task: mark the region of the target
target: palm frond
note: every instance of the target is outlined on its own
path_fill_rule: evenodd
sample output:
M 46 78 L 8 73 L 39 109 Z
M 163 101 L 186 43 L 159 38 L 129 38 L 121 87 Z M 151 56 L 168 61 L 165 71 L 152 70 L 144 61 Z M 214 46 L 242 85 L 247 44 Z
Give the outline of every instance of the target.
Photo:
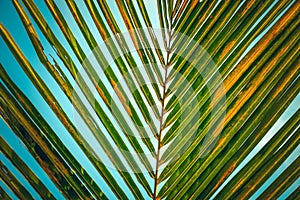
M 20 36 L 3 21 L 0 25 L 0 34 L 6 51 L 0 59 L 0 108 L 1 118 L 14 133 L 1 133 L 0 140 L 2 155 L 13 164 L 42 199 L 53 199 L 57 197 L 35 170 L 8 140 L 11 134 L 16 135 L 65 199 L 204 199 L 248 199 L 255 195 L 259 198 L 279 198 L 297 182 L 299 174 L 299 103 L 275 132 L 274 127 L 281 121 L 284 114 L 298 98 L 300 89 L 299 78 L 300 69 L 299 58 L 299 22 L 300 2 L 294 0 L 272 1 L 239 1 L 159 0 L 155 1 L 127 0 L 106 1 L 102 0 L 66 1 L 45 0 L 41 2 L 13 0 L 5 4 L 13 5 L 20 21 L 28 37 Z M 35 199 L 31 192 L 1 160 L 0 174 L 1 180 L 7 187 L 0 187 L 0 198 L 10 199 L 10 191 L 21 199 Z M 29 81 L 35 88 L 35 96 L 47 109 L 48 114 L 28 96 L 27 92 L 15 79 L 10 70 L 18 63 L 16 71 L 24 73 Z M 20 43 L 18 37 L 22 37 L 31 46 L 33 55 L 28 55 L 29 50 Z M 296 151 L 296 155 L 281 174 L 277 171 Z M 287 199 L 296 199 L 299 195 L 299 187 L 287 194 Z M 266 180 L 275 175 L 275 180 L 265 187 Z M 61 136 L 66 133 L 75 145 L 70 147 L 71 142 Z M 61 124 L 53 124 L 50 115 L 54 117 Z M 260 148 L 260 144 L 267 137 L 271 138 Z M 60 127 L 62 132 L 56 130 Z

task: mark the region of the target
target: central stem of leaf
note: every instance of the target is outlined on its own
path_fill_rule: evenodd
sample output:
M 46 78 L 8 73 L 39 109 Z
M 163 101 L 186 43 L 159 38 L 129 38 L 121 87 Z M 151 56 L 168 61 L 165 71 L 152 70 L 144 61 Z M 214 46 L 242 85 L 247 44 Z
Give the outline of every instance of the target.
M 158 174 L 160 163 L 160 155 L 161 143 L 163 127 L 164 110 L 166 97 L 166 92 L 167 88 L 166 87 L 168 75 L 169 60 L 170 52 L 171 31 L 172 30 L 169 30 L 168 33 L 168 40 L 167 49 L 166 62 L 164 66 L 164 78 L 163 85 L 162 104 L 161 108 L 160 125 L 158 137 L 158 145 L 156 157 L 156 165 L 155 172 L 154 187 L 153 200 L 156 200 L 157 196 L 157 189 L 159 182 L 158 178 Z

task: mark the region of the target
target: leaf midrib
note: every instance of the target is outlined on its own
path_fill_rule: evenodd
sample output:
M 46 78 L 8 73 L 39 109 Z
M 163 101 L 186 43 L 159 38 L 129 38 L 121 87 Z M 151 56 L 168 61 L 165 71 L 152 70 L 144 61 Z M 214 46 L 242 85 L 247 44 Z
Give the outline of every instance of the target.
M 160 165 L 160 155 L 161 143 L 163 127 L 163 120 L 165 112 L 164 108 L 165 106 L 165 102 L 167 95 L 166 91 L 167 87 L 166 86 L 168 78 L 168 71 L 170 55 L 171 37 L 171 26 L 168 30 L 168 40 L 167 49 L 166 62 L 164 65 L 164 72 L 163 91 L 161 103 L 161 110 L 159 130 L 158 138 L 158 142 L 156 158 L 156 165 L 155 172 L 154 185 L 153 200 L 156 200 L 157 196 L 157 189 L 159 182 L 158 178 L 158 173 Z

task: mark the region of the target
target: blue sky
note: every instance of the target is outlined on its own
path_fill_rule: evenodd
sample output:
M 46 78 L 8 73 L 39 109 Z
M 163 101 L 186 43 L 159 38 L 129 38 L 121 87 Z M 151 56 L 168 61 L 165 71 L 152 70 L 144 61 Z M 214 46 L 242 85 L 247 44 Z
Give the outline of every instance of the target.
M 41 113 L 43 117 L 47 119 L 53 130 L 59 133 L 59 137 L 64 141 L 66 146 L 71 149 L 75 156 L 84 166 L 108 197 L 115 198 L 114 195 L 106 185 L 103 179 L 96 171 L 87 159 L 74 141 L 54 114 L 50 109 L 34 87 L 12 55 L 2 39 L 0 39 L 0 61 L 9 75 L 13 80 L 33 103 Z M 46 70 L 40 63 L 32 46 L 24 28 L 11 2 L 7 0 L 0 0 L 0 22 L 8 29 L 35 69 L 38 72 L 62 105 L 68 115 L 72 115 L 73 110 L 68 100 L 53 79 Z M 0 134 L 9 144 L 13 148 L 17 154 L 21 156 L 27 165 L 38 175 L 55 197 L 59 199 L 63 198 L 54 185 L 26 149 L 22 143 L 7 126 L 4 121 L 0 120 Z M 300 106 L 300 98 L 299 94 L 292 104 L 274 126 L 274 127 L 257 147 L 253 151 L 246 160 L 251 159 L 255 154 L 285 122 Z M 50 26 L 61 40 L 66 49 L 72 52 L 60 31 L 54 20 L 42 1 L 35 1 L 47 20 Z M 68 20 L 70 26 L 74 32 L 85 52 L 90 51 L 81 34 L 65 4 L 60 1 L 59 6 Z M 7 166 L 32 194 L 35 198 L 39 198 L 37 194 L 34 190 L 6 158 L 0 153 L 0 160 Z M 277 172 L 263 186 L 253 197 L 257 197 L 262 190 L 284 170 L 296 157 L 300 155 L 300 149 L 299 146 Z M 36 29 L 42 42 L 47 55 L 52 55 L 62 65 L 56 55 L 54 50 L 48 44 L 37 27 Z M 122 32 L 126 30 L 125 26 L 121 19 L 119 12 L 116 12 L 117 8 L 113 3 L 109 3 L 112 9 L 116 14 L 115 18 L 119 21 Z M 103 41 L 96 30 L 95 25 L 91 25 L 92 32 L 99 43 Z M 296 188 L 300 183 L 299 178 L 282 197 L 286 196 Z M 153 26 L 159 28 L 157 15 L 152 14 Z M 4 188 L 13 199 L 17 199 L 1 181 L 0 186 Z M 75 54 L 70 53 L 77 66 L 81 66 L 79 62 L 75 57 Z M 155 11 L 157 5 L 148 3 L 148 8 Z M 118 178 L 120 185 L 126 188 L 125 184 L 120 177 Z M 116 177 L 120 176 L 113 170 L 110 172 Z M 87 21 L 92 22 L 91 18 L 85 15 Z M 84 2 L 79 0 L 79 7 Z M 69 73 L 66 71 L 64 72 L 70 77 Z M 241 168 L 240 166 L 236 172 Z

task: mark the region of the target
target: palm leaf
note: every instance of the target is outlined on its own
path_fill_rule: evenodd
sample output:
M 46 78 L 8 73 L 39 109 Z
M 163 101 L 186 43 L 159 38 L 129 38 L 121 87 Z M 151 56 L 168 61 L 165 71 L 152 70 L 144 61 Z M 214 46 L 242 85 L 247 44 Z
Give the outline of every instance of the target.
M 33 47 L 34 56 L 28 56 L 27 49 L 19 42 L 15 32 L 9 29 L 6 23 L 0 24 L 0 35 L 6 45 L 6 55 L 12 55 L 29 81 L 36 89 L 36 97 L 61 124 L 53 124 L 51 120 L 27 93 L 15 80 L 4 57 L 0 59 L 1 84 L 0 89 L 1 118 L 14 133 L 1 133 L 0 140 L 2 153 L 21 173 L 41 198 L 46 199 L 58 198 L 34 169 L 9 141 L 11 134 L 16 135 L 62 195 L 68 199 L 150 199 L 209 199 L 251 198 L 259 192 L 259 198 L 278 198 L 296 183 L 299 175 L 299 104 L 280 128 L 274 131 L 273 128 L 296 99 L 300 91 L 299 76 L 300 71 L 299 58 L 299 1 L 288 0 L 278 1 L 225 1 L 173 0 L 156 2 L 123 0 L 118 1 L 88 0 L 81 1 L 67 0 L 63 2 L 49 0 L 39 3 L 32 0 L 11 0 L 27 35 L 26 41 Z M 1 160 L 1 180 L 7 187 L 0 187 L 0 197 L 9 199 L 10 190 L 21 199 L 35 198 Z M 277 171 L 289 157 L 295 151 L 297 156 L 279 176 Z M 74 147 L 56 131 L 55 125 L 61 127 L 73 142 Z M 271 138 L 257 153 L 252 153 L 266 137 L 270 137 L 270 130 L 273 131 Z M 290 199 L 299 197 L 298 188 L 288 194 Z M 278 176 L 270 185 L 262 187 L 269 177 Z M 85 160 L 77 156 L 75 149 L 81 152 Z

